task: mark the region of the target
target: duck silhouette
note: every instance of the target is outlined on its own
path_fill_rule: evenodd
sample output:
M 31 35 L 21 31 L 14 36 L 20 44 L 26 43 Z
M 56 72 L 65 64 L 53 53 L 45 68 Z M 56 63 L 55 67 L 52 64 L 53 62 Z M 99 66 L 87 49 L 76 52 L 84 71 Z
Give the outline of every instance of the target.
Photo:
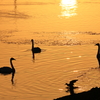
M 10 58 L 10 63 L 11 67 L 8 67 L 4 66 L 6 67 L 1 67 L 0 69 L 0 73 L 6 75 L 6 74 L 15 73 L 15 69 L 13 65 L 12 61 L 16 59 L 13 58 Z
M 42 50 L 38 47 L 34 47 L 34 41 L 35 40 L 31 39 L 32 45 L 32 52 L 35 53 L 40 53 L 41 51 Z
M 97 55 L 96 55 L 99 65 L 100 68 L 100 44 L 98 43 L 94 45 L 98 46 Z
M 74 87 L 74 83 L 79 80 L 74 80 L 70 81 L 69 85 L 68 83 L 64 84 L 68 86 L 67 89 L 69 90 L 65 92 L 70 92 L 71 95 L 74 95 L 75 94 L 74 91 L 75 88 L 79 88 L 78 87 Z

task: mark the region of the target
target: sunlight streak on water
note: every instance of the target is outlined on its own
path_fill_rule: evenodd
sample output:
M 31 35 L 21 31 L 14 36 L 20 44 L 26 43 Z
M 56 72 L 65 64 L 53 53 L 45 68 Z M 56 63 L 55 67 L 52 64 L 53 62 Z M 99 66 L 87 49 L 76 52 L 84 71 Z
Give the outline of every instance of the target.
M 75 0 L 62 0 L 60 4 L 60 5 L 62 8 L 61 16 L 67 18 L 77 15 L 76 11 L 77 7 L 77 1 Z

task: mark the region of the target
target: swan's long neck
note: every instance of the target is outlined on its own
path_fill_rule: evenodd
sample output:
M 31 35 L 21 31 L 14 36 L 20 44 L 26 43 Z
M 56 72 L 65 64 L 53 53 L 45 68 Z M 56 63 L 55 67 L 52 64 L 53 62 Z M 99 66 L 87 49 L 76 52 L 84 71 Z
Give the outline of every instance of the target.
M 34 39 L 32 42 L 32 50 L 34 47 Z
M 98 49 L 97 54 L 100 54 L 100 45 L 98 45 Z
M 15 69 L 13 65 L 12 60 L 10 60 L 11 68 L 12 66 L 13 71 L 15 71 Z

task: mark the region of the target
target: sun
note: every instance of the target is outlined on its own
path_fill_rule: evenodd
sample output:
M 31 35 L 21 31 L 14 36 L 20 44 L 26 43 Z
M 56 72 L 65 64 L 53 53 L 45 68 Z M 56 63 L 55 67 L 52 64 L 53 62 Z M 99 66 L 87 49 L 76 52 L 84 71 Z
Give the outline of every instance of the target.
M 76 11 L 77 5 L 77 1 L 75 0 L 62 0 L 60 4 L 60 5 L 62 8 L 61 16 L 68 18 L 73 16 L 77 15 Z
M 71 5 L 76 4 L 76 0 L 63 0 L 60 2 L 64 5 Z

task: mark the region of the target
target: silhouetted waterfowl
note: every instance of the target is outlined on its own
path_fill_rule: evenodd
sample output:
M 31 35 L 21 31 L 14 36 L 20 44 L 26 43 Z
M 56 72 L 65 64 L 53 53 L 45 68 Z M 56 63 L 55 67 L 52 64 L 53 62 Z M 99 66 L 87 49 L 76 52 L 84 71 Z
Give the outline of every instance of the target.
M 75 88 L 79 88 L 78 87 L 74 87 L 74 83 L 79 80 L 74 80 L 70 81 L 69 85 L 68 83 L 64 84 L 68 86 L 67 89 L 69 90 L 65 92 L 70 92 L 71 95 L 74 95 L 75 94 L 74 91 Z
M 100 68 L 100 44 L 98 43 L 95 45 L 98 46 L 97 55 L 96 55 L 99 65 Z
M 32 45 L 32 52 L 35 53 L 40 53 L 41 51 L 42 50 L 38 47 L 34 47 L 34 41 L 35 40 L 31 39 Z
M 79 80 L 72 80 L 72 82 L 71 80 L 69 84 L 67 82 L 66 85 L 70 86 L 70 85 L 74 85 L 75 82 Z
M 15 69 L 13 65 L 12 60 L 16 60 L 14 58 L 10 58 L 10 63 L 12 68 L 8 67 L 2 67 L 0 68 L 0 72 L 1 74 L 5 74 L 6 76 L 6 74 L 15 73 Z

